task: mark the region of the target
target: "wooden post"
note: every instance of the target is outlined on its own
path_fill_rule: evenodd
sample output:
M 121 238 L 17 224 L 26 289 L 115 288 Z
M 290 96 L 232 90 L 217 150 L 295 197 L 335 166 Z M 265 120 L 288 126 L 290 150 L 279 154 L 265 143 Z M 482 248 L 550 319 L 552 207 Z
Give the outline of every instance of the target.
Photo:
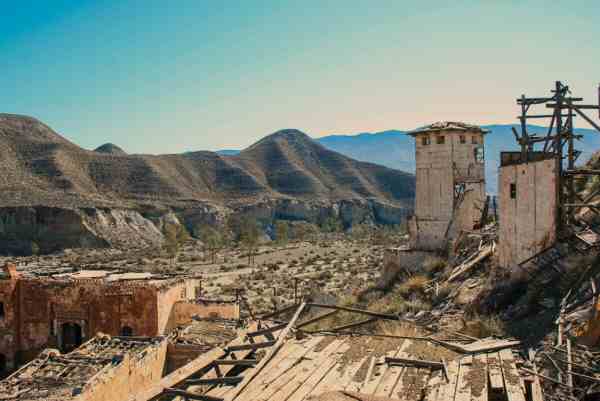
M 568 363 L 567 370 L 567 382 L 568 386 L 572 388 L 573 386 L 572 364 L 571 341 L 568 337 L 566 341 L 567 349 L 567 359 Z

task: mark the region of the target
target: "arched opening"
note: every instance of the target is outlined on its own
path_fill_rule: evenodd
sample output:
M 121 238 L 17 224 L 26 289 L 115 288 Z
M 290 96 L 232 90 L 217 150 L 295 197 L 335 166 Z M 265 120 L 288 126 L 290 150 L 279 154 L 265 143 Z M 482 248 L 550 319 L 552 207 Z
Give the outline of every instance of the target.
M 131 327 L 127 326 L 123 326 L 121 330 L 121 336 L 128 337 L 133 336 L 133 330 Z
M 67 322 L 62 324 L 61 328 L 62 336 L 62 352 L 69 352 L 73 350 L 82 344 L 82 330 L 79 324 Z

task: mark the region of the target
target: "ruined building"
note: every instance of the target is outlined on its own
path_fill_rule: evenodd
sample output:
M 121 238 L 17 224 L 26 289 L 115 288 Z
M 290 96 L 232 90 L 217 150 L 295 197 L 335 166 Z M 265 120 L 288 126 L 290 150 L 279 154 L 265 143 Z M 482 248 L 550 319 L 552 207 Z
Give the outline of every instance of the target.
M 115 336 L 157 336 L 167 333 L 179 324 L 190 320 L 192 315 L 201 315 L 207 308 L 195 302 L 200 279 L 187 277 L 164 277 L 146 273 L 117 273 L 106 271 L 83 271 L 42 276 L 31 272 L 21 274 L 13 264 L 7 264 L 0 276 L 0 354 L 0 371 L 10 370 L 32 359 L 46 347 L 56 348 L 64 352 L 72 350 L 99 332 Z
M 485 190 L 484 157 L 484 135 L 488 132 L 478 126 L 457 122 L 438 122 L 408 133 L 415 138 L 416 160 L 416 194 L 414 215 L 409 222 L 409 229 L 412 249 L 425 250 L 438 250 L 445 249 L 449 240 L 456 237 L 461 230 L 472 230 L 480 221 L 486 197 Z

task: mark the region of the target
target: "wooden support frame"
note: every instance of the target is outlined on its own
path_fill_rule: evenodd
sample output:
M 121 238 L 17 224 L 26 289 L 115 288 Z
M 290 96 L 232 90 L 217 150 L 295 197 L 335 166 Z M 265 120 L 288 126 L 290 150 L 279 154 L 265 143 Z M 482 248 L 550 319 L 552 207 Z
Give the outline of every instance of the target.
M 268 348 L 274 345 L 275 345 L 276 341 L 265 341 L 267 342 L 255 343 L 243 344 L 228 346 L 230 347 L 225 348 L 225 352 L 228 353 L 245 350 L 253 350 L 265 348 Z
M 184 382 L 188 385 L 236 385 L 243 380 L 243 376 L 224 376 L 222 377 L 213 378 L 205 379 L 207 378 L 193 379 L 188 379 Z
M 316 307 L 328 309 L 332 309 L 350 312 L 374 317 L 385 320 L 394 320 L 396 321 L 401 320 L 399 316 L 379 313 L 360 309 L 353 308 L 334 305 L 323 304 L 313 303 L 308 303 L 307 306 L 312 307 Z

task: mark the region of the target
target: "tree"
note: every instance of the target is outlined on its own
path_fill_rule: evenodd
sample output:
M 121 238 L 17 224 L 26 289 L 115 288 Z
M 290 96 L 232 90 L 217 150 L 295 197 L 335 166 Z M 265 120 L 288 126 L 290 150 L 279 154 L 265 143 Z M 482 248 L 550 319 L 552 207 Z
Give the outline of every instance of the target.
M 241 230 L 240 241 L 243 247 L 247 249 L 248 255 L 248 265 L 253 265 L 255 253 L 258 246 L 259 241 L 260 231 L 258 224 L 256 220 L 252 218 L 244 218 L 241 223 Z
M 322 232 L 327 233 L 334 233 L 339 232 L 343 230 L 343 225 L 340 219 L 333 216 L 329 216 L 321 222 L 320 227 Z
M 171 223 L 167 223 L 164 228 L 164 240 L 163 247 L 167 254 L 172 259 L 172 263 L 175 263 L 180 249 L 182 244 L 190 238 L 189 234 L 183 225 Z
M 280 220 L 278 220 L 275 224 L 275 234 L 276 240 L 279 245 L 283 245 L 287 244 L 289 237 L 289 230 L 288 223 L 284 221 Z
M 200 235 L 199 236 L 205 247 L 209 252 L 211 256 L 211 263 L 216 263 L 216 257 L 217 253 L 223 246 L 224 241 L 222 233 L 217 229 L 208 225 L 203 225 L 199 231 Z

